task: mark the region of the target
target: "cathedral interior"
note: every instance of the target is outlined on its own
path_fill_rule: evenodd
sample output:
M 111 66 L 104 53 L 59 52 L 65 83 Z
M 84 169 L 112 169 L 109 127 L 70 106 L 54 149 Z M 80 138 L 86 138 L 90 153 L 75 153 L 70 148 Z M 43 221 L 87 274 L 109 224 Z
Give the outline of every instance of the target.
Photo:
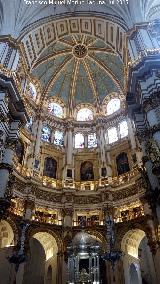
M 112 284 L 160 284 L 160 108 L 160 0 L 81 1 L 54 1 L 0 0 L 0 284 Z

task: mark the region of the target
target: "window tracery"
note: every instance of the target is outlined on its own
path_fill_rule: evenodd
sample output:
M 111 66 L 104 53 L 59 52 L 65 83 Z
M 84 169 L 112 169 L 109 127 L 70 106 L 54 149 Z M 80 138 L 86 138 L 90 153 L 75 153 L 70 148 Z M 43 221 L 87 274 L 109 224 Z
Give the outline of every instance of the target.
M 118 139 L 118 135 L 116 127 L 111 127 L 113 128 L 109 128 L 108 131 L 108 136 L 109 144 L 116 142 Z
M 120 137 L 123 138 L 127 136 L 128 136 L 128 126 L 127 121 L 122 121 L 119 125 L 120 133 Z
M 51 131 L 49 127 L 48 126 L 44 126 L 42 129 L 41 139 L 46 142 L 50 142 L 51 138 Z
M 77 121 L 88 121 L 93 120 L 93 112 L 89 109 L 87 108 L 83 108 L 79 110 L 77 114 Z
M 97 147 L 97 142 L 96 133 L 91 133 L 93 134 L 89 134 L 88 137 L 88 148 L 93 148 Z
M 58 146 L 63 146 L 64 142 L 64 135 L 62 131 L 57 130 L 55 131 L 54 140 L 54 144 Z
M 48 105 L 48 109 L 49 113 L 50 113 L 55 116 L 61 118 L 63 117 L 63 110 L 61 106 L 59 104 L 55 103 L 51 102 L 53 103 L 51 103 Z
M 79 133 L 75 134 L 75 148 L 84 148 L 84 135 L 82 133 Z
M 118 98 L 113 98 L 115 99 L 111 99 L 109 103 L 107 105 L 107 115 L 113 114 L 115 112 L 120 109 L 120 99 Z

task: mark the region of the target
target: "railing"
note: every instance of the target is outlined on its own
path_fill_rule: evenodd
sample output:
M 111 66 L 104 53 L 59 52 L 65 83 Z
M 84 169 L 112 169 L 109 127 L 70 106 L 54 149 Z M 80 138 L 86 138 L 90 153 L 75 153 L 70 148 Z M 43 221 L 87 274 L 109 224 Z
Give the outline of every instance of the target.
M 137 176 L 140 176 L 140 174 L 137 166 L 136 168 L 135 168 L 130 171 L 119 176 L 113 177 L 101 178 L 100 182 L 100 186 L 108 186 L 117 187 L 130 182 Z
M 135 208 L 122 211 L 120 213 L 118 216 L 115 216 L 114 221 L 117 223 L 124 222 L 135 219 L 139 217 L 145 216 L 144 215 L 144 210 L 142 206 L 138 206 L 140 207 L 135 207 Z
M 35 214 L 32 218 L 32 220 L 37 222 L 44 223 L 59 225 L 62 225 L 62 220 L 60 219 L 55 218 L 54 214 L 40 214 L 42 215 L 38 214 Z
M 19 202 L 11 202 L 11 207 L 9 207 L 8 211 L 13 214 L 19 216 L 23 216 L 24 214 L 24 206 L 23 201 Z
M 87 227 L 91 227 L 102 226 L 104 225 L 104 221 L 102 220 L 95 220 L 97 221 L 91 220 L 87 220 L 82 222 L 82 221 L 73 220 L 73 226 Z
M 138 178 L 142 175 L 141 174 L 138 169 L 138 167 L 133 169 L 130 171 L 119 176 L 114 177 L 110 177 L 100 178 L 99 180 L 95 181 L 75 181 L 72 179 L 60 180 L 41 175 L 39 171 L 35 171 L 27 168 L 18 163 L 18 161 L 16 157 L 14 157 L 14 166 L 17 172 L 18 172 L 23 176 L 30 176 L 34 179 L 35 179 L 44 186 L 59 190 L 60 189 L 64 188 L 69 189 L 74 189 L 80 191 L 95 191 L 103 187 L 110 187 L 114 188 L 122 186 L 125 184 L 129 184 L 130 183 L 137 178 Z

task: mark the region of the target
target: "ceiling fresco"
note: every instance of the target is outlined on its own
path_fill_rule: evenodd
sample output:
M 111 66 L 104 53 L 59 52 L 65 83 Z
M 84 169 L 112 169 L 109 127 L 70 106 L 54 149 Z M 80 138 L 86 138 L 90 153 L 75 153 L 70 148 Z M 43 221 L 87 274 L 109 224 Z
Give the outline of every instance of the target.
M 44 50 L 32 68 L 32 72 L 35 77 L 39 79 L 43 94 L 47 97 L 57 97 L 63 100 L 67 105 L 71 100 L 73 105 L 76 105 L 80 103 L 88 103 L 93 104 L 96 102 L 102 102 L 106 95 L 112 92 L 123 92 L 124 86 L 124 66 L 122 61 L 118 54 L 116 54 L 114 50 L 101 40 L 97 38 L 85 35 L 70 35 L 62 38 Z

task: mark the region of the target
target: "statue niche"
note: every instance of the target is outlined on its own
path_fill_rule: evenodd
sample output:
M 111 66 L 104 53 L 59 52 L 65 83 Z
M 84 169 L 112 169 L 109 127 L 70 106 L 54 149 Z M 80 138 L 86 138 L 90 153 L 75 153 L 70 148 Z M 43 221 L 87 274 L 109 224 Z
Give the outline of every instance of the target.
M 118 175 L 120 175 L 130 171 L 130 169 L 128 159 L 127 154 L 123 152 L 124 153 L 120 153 L 116 158 L 117 169 Z
M 94 180 L 93 164 L 91 162 L 87 161 L 86 161 L 81 164 L 80 173 L 80 177 L 82 181 L 85 181 Z
M 47 157 L 45 160 L 44 164 L 44 168 L 43 175 L 51 178 L 56 178 L 57 166 L 57 161 L 54 159 L 50 157 Z

